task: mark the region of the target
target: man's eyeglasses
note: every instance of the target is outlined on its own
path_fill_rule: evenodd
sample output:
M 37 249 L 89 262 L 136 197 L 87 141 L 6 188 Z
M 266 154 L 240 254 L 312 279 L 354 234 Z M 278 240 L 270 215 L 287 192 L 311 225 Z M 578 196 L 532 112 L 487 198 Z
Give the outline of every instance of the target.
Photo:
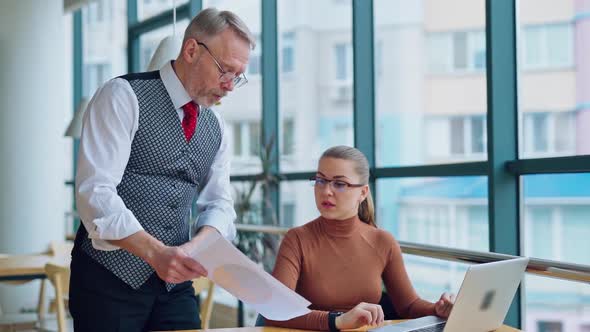
M 351 184 L 345 181 L 339 180 L 329 180 L 318 176 L 314 176 L 309 179 L 312 185 L 319 188 L 325 188 L 328 184 L 335 192 L 342 192 L 346 191 L 350 187 L 354 188 L 358 187 L 362 187 L 366 184 Z
M 248 81 L 244 73 L 237 75 L 235 73 L 227 72 L 223 69 L 219 62 L 207 46 L 203 43 L 197 41 L 197 44 L 204 47 L 207 51 L 211 57 L 218 68 L 218 69 L 221 74 L 219 78 L 221 83 L 227 83 L 231 81 L 233 84 L 234 88 L 239 88 L 246 84 Z

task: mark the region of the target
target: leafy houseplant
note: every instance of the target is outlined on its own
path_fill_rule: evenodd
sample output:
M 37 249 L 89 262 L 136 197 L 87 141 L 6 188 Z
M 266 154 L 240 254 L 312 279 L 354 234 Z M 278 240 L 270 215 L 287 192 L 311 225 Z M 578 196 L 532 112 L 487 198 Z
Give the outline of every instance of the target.
M 237 216 L 238 223 L 243 224 L 273 226 L 278 226 L 278 221 L 277 214 L 273 206 L 271 195 L 272 190 L 278 187 L 279 181 L 279 177 L 272 172 L 272 166 L 275 160 L 273 154 L 273 148 L 276 143 L 275 136 L 271 135 L 268 141 L 265 141 L 262 135 L 260 137 L 260 148 L 258 152 L 258 156 L 261 166 L 261 172 L 249 180 L 238 184 L 234 184 L 234 189 L 236 194 L 234 205 Z M 236 247 L 246 255 L 253 261 L 262 265 L 267 272 L 272 270 L 280 239 L 279 235 L 251 231 L 239 230 L 235 242 Z M 255 196 L 261 194 L 261 198 Z

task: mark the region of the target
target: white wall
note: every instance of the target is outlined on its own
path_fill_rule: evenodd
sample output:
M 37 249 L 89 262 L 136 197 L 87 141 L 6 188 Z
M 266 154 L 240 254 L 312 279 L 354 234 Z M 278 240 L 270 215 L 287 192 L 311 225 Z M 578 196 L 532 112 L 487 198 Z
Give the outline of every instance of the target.
M 62 135 L 72 114 L 71 97 L 71 52 L 66 54 L 66 29 L 62 1 L 19 0 L 15 1 L 3 1 L 0 5 L 0 87 L 0 153 L 2 160 L 0 167 L 0 252 L 18 254 L 41 252 L 46 249 L 50 241 L 63 240 L 65 235 L 65 214 L 71 189 L 63 185 L 71 169 L 71 141 Z M 12 312 L 35 303 L 39 284 L 32 283 L 27 286 L 2 285 L 0 289 L 0 304 L 5 312 Z

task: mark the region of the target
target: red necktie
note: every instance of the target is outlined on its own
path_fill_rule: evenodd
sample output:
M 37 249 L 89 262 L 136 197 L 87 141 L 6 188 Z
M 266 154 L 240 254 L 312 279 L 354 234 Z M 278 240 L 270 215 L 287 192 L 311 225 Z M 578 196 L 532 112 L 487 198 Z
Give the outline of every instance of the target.
M 182 106 L 184 112 L 184 116 L 182 122 L 183 131 L 186 138 L 187 142 L 191 139 L 195 131 L 196 127 L 198 112 L 198 106 L 192 101 Z

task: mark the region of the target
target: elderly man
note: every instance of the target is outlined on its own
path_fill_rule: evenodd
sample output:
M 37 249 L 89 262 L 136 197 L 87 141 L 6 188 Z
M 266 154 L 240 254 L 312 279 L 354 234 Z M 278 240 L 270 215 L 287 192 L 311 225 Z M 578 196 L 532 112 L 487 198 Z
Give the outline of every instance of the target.
M 109 81 L 96 92 L 89 105 L 83 125 L 76 182 L 76 198 L 82 222 L 72 254 L 71 279 L 69 304 L 76 331 L 134 331 L 190 329 L 201 328 L 196 298 L 190 280 L 208 272 L 188 254 L 208 232 L 218 232 L 230 240 L 235 236 L 234 213 L 229 181 L 229 157 L 227 131 L 218 113 L 209 107 L 247 81 L 243 73 L 247 65 L 251 49 L 255 48 L 255 40 L 243 21 L 231 12 L 210 8 L 202 11 L 193 19 L 186 30 L 181 51 L 177 59 L 168 63 L 158 71 L 126 75 Z M 196 235 L 190 240 L 189 218 L 192 202 L 196 196 L 199 215 Z

